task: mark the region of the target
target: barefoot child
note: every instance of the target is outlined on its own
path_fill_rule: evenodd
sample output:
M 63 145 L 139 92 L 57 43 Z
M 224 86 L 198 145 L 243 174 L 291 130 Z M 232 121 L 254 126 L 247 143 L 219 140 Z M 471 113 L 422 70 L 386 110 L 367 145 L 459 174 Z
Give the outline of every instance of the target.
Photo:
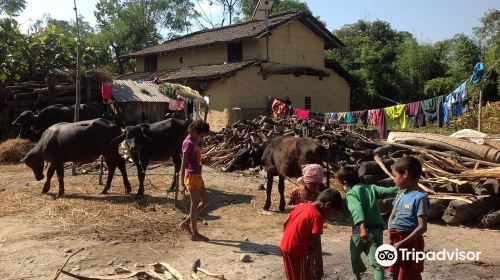
M 398 258 L 396 263 L 388 269 L 393 275 L 394 279 L 401 280 L 420 280 L 424 267 L 423 261 L 408 260 L 402 261 L 400 249 L 404 248 L 410 251 L 414 249 L 416 253 L 424 251 L 424 243 L 423 234 L 427 229 L 427 217 L 430 206 L 429 200 L 425 192 L 419 188 L 418 183 L 422 170 L 422 166 L 418 159 L 410 156 L 406 156 L 397 160 L 392 167 L 392 173 L 396 184 L 401 190 L 393 202 L 393 209 L 388 221 L 390 244 L 394 246 L 398 252 Z
M 324 188 L 323 181 L 324 176 L 322 167 L 317 164 L 307 164 L 302 166 L 302 170 L 303 176 L 298 179 L 298 183 L 303 186 L 292 189 L 289 194 L 289 198 L 286 203 L 285 210 L 286 212 L 290 212 L 298 205 L 302 203 L 313 202 L 315 201 L 319 194 Z
M 196 241 L 206 241 L 209 239 L 199 233 L 197 227 L 197 221 L 200 213 L 208 207 L 208 195 L 202 177 L 202 170 L 200 144 L 202 144 L 204 137 L 208 135 L 210 129 L 208 124 L 202 121 L 194 121 L 189 125 L 188 132 L 189 134 L 184 141 L 182 147 L 182 159 L 180 177 L 181 186 L 180 189 L 181 194 L 185 195 L 186 188 L 188 189 L 191 201 L 190 214 L 179 226 L 191 235 L 191 240 Z
M 280 247 L 283 257 L 286 276 L 287 280 L 302 280 L 321 279 L 323 275 L 322 251 L 321 247 L 320 236 L 323 231 L 323 227 L 324 219 L 332 220 L 334 211 L 334 208 L 341 208 L 342 202 L 342 198 L 338 192 L 329 188 L 319 194 L 318 198 L 312 203 L 304 203 L 295 207 L 288 217 L 284 224 L 284 231 Z M 310 259 L 307 252 L 312 252 L 308 254 L 321 258 L 315 262 L 315 266 L 311 267 Z
M 384 280 L 384 268 L 378 264 L 375 258 L 376 249 L 383 244 L 383 237 L 384 223 L 378 205 L 378 199 L 393 197 L 399 192 L 399 188 L 395 187 L 387 188 L 374 185 L 369 185 L 361 184 L 356 170 L 351 167 L 343 167 L 337 172 L 336 176 L 346 192 L 347 205 L 353 220 L 353 231 L 350 243 L 351 263 L 353 272 L 358 280 L 361 280 L 361 274 L 367 270 L 360 255 L 364 252 L 368 256 L 368 260 L 373 270 L 373 275 L 375 280 Z

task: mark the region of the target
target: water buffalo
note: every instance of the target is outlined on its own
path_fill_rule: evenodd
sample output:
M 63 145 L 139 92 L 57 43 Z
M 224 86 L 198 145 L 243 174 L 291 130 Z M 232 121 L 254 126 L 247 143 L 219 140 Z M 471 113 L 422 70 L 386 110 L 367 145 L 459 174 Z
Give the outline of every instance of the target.
M 187 129 L 190 122 L 180 120 L 173 118 L 161 121 L 151 124 L 141 124 L 133 126 L 129 126 L 125 128 L 124 132 L 113 141 L 114 144 L 118 144 L 125 140 L 127 151 L 137 167 L 139 182 L 138 196 L 144 195 L 144 181 L 147 168 L 150 161 L 166 161 L 172 157 L 175 168 L 175 173 L 170 190 L 174 190 L 177 185 L 181 162 L 182 144 L 183 140 L 188 134 Z
M 42 193 L 47 193 L 50 189 L 50 181 L 56 171 L 59 183 L 59 191 L 57 197 L 61 197 L 64 193 L 64 163 L 69 162 L 88 163 L 93 161 L 101 155 L 103 155 L 108 167 L 108 176 L 105 187 L 101 193 L 108 193 L 116 167 L 120 169 L 123 177 L 125 189 L 125 193 L 130 193 L 131 187 L 127 177 L 125 165 L 125 161 L 120 155 L 118 151 L 118 145 L 112 145 L 112 140 L 121 134 L 121 129 L 113 123 L 104 119 L 96 119 L 72 123 L 62 123 L 56 124 L 50 127 L 44 132 L 36 145 L 27 154 L 22 160 L 25 163 L 33 170 L 36 180 L 39 181 L 44 178 L 43 172 L 45 160 L 49 163 L 47 174 L 47 180 L 43 188 Z
M 59 104 L 54 104 L 43 109 L 38 113 L 36 114 L 32 111 L 25 111 L 20 114 L 12 124 L 15 125 L 20 126 L 20 130 L 19 137 L 30 138 L 37 141 L 46 129 L 55 124 L 63 122 L 73 122 L 74 118 L 74 105 L 70 107 Z M 80 105 L 79 119 L 80 121 L 96 119 L 100 117 L 101 115 L 100 111 L 96 108 L 85 104 Z
M 267 178 L 266 201 L 264 206 L 264 210 L 269 210 L 271 203 L 271 193 L 274 176 L 279 176 L 278 188 L 280 195 L 280 201 L 279 210 L 284 212 L 285 208 L 284 190 L 285 186 L 284 181 L 285 177 L 292 177 L 297 178 L 302 176 L 301 166 L 305 164 L 315 163 L 320 164 L 327 161 L 329 157 L 329 153 L 327 148 L 312 138 L 305 138 L 287 137 L 279 136 L 271 140 L 265 148 L 261 160 L 264 165 L 264 169 L 267 174 Z M 327 184 L 329 187 L 329 168 L 327 164 Z

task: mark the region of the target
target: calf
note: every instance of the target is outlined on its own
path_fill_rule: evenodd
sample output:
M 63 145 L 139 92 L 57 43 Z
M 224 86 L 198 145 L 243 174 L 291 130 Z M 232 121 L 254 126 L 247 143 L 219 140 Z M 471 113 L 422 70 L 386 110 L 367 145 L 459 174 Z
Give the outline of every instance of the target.
M 43 171 L 45 161 L 49 162 L 49 166 L 47 172 L 47 180 L 42 191 L 45 195 L 50 189 L 50 181 L 56 171 L 59 183 L 59 191 L 57 197 L 64 195 L 64 163 L 69 162 L 88 163 L 93 161 L 101 155 L 103 155 L 108 167 L 108 176 L 105 187 L 101 193 L 107 193 L 111 185 L 112 179 L 117 166 L 120 170 L 124 179 L 125 193 L 132 191 L 128 180 L 125 165 L 125 160 L 118 154 L 118 145 L 111 145 L 113 139 L 120 135 L 121 129 L 113 123 L 104 119 L 96 119 L 72 123 L 59 123 L 48 128 L 44 133 L 34 148 L 32 148 L 22 160 L 25 163 L 33 170 L 36 180 L 39 181 L 44 178 Z
M 187 134 L 188 121 L 183 121 L 173 118 L 151 124 L 141 124 L 134 126 L 130 126 L 126 127 L 124 132 L 112 142 L 118 144 L 125 140 L 125 144 L 128 152 L 137 167 L 139 182 L 138 196 L 144 195 L 144 181 L 147 167 L 150 161 L 165 161 L 172 157 L 175 168 L 175 173 L 170 190 L 174 190 L 177 184 L 181 163 L 182 143 Z
M 279 210 L 284 212 L 285 208 L 284 190 L 285 186 L 284 181 L 285 177 L 292 177 L 297 178 L 302 176 L 301 166 L 305 164 L 309 164 L 313 163 L 320 164 L 324 162 L 328 162 L 329 155 L 327 148 L 312 138 L 306 138 L 284 137 L 280 136 L 271 140 L 265 148 L 261 159 L 267 174 L 267 178 L 266 201 L 264 206 L 264 210 L 269 210 L 271 205 L 271 193 L 274 176 L 279 176 L 278 188 L 280 195 L 280 201 Z M 329 168 L 327 163 L 327 184 L 329 187 Z

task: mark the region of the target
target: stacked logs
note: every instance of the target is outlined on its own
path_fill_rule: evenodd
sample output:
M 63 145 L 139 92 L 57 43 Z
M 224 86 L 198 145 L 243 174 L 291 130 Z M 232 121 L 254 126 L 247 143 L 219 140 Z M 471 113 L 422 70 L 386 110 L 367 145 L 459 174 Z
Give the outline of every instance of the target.
M 0 85 L 0 134 L 4 133 L 3 129 L 9 128 L 12 121 L 22 112 L 26 110 L 40 110 L 50 105 L 55 104 L 71 105 L 75 104 L 75 73 L 53 73 L 48 75 L 45 79 L 13 82 L 7 82 Z M 111 80 L 108 74 L 102 72 L 88 71 L 82 75 L 81 86 L 81 103 L 93 103 L 102 101 L 100 94 L 102 82 Z
M 268 141 L 277 136 L 306 137 L 310 137 L 317 140 L 333 151 L 331 161 L 337 161 L 348 160 L 352 151 L 379 147 L 373 141 L 357 133 L 341 129 L 337 126 L 333 124 L 328 124 L 316 119 L 303 120 L 295 118 L 277 120 L 266 116 L 262 116 L 251 120 L 240 121 L 225 129 L 218 133 L 208 136 L 205 140 L 206 147 L 203 150 L 203 154 L 202 158 L 205 164 L 217 166 L 226 165 L 234 158 L 235 153 L 242 149 L 253 150 L 257 151 L 263 149 Z
M 484 226 L 490 227 L 500 224 L 500 185 L 500 164 L 479 159 L 468 158 L 470 151 L 461 151 L 455 147 L 453 151 L 431 147 L 419 147 L 416 142 L 411 145 L 370 140 L 359 133 L 342 129 L 333 124 L 327 124 L 320 120 L 283 119 L 279 120 L 263 116 L 255 119 L 238 122 L 220 132 L 207 137 L 202 157 L 205 164 L 222 167 L 225 171 L 242 151 L 253 151 L 258 155 L 269 140 L 276 136 L 311 137 L 326 145 L 333 152 L 329 163 L 336 168 L 342 165 L 351 165 L 357 168 L 362 183 L 389 186 L 395 185 L 390 175 L 390 166 L 399 158 L 406 155 L 413 155 L 422 162 L 424 172 L 419 184 L 429 195 L 431 206 L 429 218 L 440 218 L 450 224 L 478 221 Z M 392 207 L 392 199 L 380 201 L 381 211 L 389 214 Z

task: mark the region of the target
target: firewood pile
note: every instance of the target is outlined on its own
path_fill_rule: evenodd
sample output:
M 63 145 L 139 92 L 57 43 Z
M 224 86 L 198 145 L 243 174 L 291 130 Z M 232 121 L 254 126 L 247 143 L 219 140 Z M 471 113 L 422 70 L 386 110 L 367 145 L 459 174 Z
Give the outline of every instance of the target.
M 305 121 L 296 119 L 277 120 L 263 116 L 255 119 L 237 122 L 219 133 L 207 136 L 202 158 L 205 164 L 220 167 L 225 171 L 233 171 L 230 166 L 242 151 L 252 151 L 258 156 L 268 141 L 274 137 L 282 135 L 286 136 L 311 137 L 326 145 L 331 152 L 330 163 L 335 169 L 342 165 L 352 165 L 358 169 L 358 173 L 363 183 L 390 186 L 394 185 L 390 172 L 391 165 L 399 158 L 406 155 L 412 155 L 418 158 L 423 166 L 423 175 L 420 181 L 420 187 L 428 193 L 431 203 L 429 218 L 442 218 L 446 223 L 453 224 L 477 221 L 488 227 L 500 224 L 500 153 L 498 139 L 487 138 L 482 145 L 466 140 L 441 135 L 401 132 L 393 132 L 389 137 L 388 142 L 369 139 L 354 131 L 343 130 L 332 124 L 326 124 L 319 120 L 309 120 Z M 392 198 L 381 202 L 381 212 L 389 212 L 392 207 Z M 243 166 L 243 169 L 255 167 L 256 164 Z
M 202 160 L 206 164 L 214 166 L 226 166 L 233 160 L 236 153 L 241 149 L 252 150 L 258 152 L 263 150 L 268 141 L 277 136 L 311 137 L 317 140 L 333 151 L 331 157 L 332 162 L 337 161 L 348 160 L 353 149 L 360 150 L 379 147 L 373 141 L 357 133 L 340 129 L 335 124 L 326 124 L 319 120 L 312 119 L 306 120 L 302 120 L 294 118 L 277 120 L 270 117 L 262 116 L 254 119 L 236 122 L 232 126 L 205 138 L 205 142 L 206 146 L 203 150 Z
M 18 114 L 26 110 L 40 110 L 50 105 L 55 104 L 71 105 L 75 104 L 75 73 L 68 73 L 58 73 L 50 74 L 44 79 L 5 83 L 0 86 L 0 125 L 5 128 L 10 126 L 10 124 Z M 102 82 L 111 80 L 107 73 L 88 71 L 82 75 L 80 93 L 81 91 L 81 103 L 89 103 L 98 102 L 102 99 L 100 95 Z

